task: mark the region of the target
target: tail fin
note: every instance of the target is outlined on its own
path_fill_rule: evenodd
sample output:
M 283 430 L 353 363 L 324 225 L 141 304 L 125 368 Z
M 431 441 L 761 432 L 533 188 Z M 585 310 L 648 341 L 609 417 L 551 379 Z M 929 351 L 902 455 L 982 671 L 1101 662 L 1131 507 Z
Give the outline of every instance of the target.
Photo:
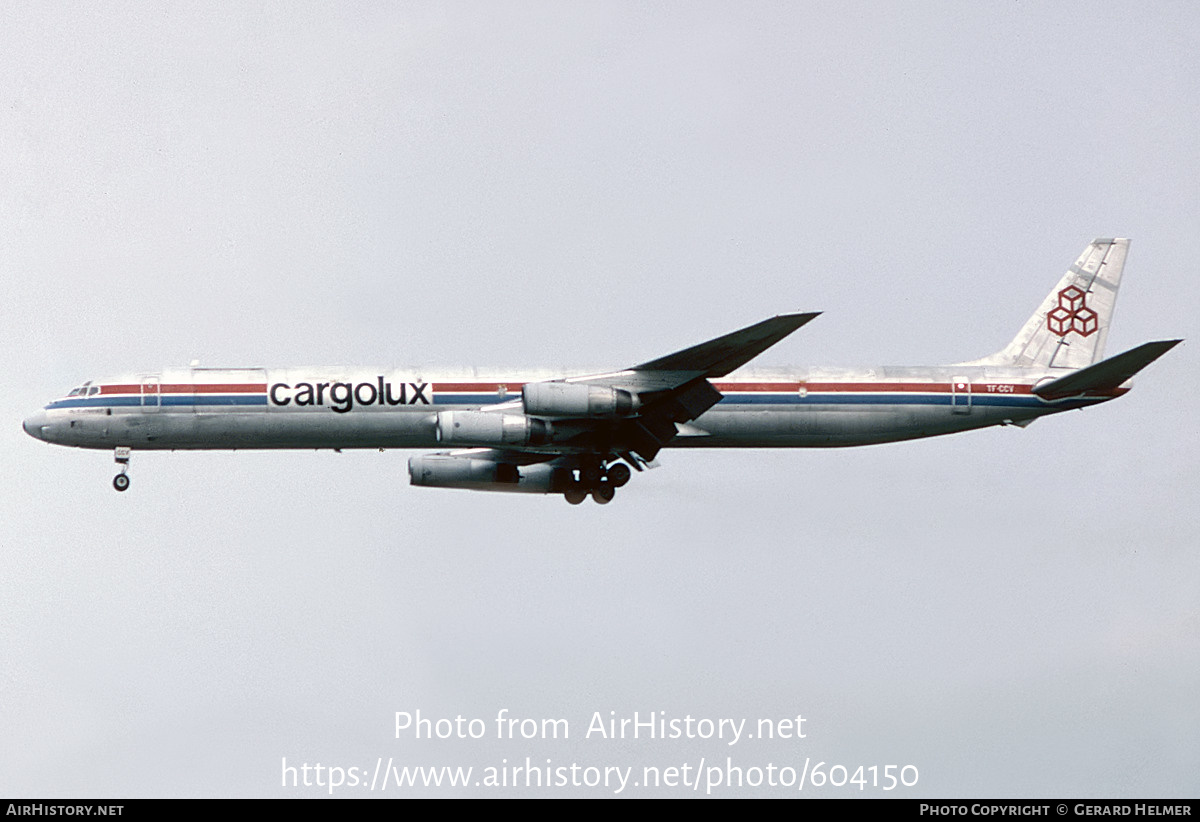
M 1129 239 L 1096 239 L 1088 246 L 1004 350 L 977 362 L 984 364 L 1076 369 L 1090 365 L 1102 358 L 1129 244 Z

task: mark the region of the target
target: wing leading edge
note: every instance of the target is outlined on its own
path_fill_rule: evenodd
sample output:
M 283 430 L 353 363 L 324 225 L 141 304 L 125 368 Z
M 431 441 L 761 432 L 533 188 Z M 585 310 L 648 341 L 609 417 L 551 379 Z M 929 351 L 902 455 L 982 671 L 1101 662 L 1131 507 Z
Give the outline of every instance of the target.
M 635 366 L 632 371 L 689 372 L 708 378 L 723 376 L 740 367 L 818 316 L 820 312 L 809 312 L 780 315 L 672 354 Z

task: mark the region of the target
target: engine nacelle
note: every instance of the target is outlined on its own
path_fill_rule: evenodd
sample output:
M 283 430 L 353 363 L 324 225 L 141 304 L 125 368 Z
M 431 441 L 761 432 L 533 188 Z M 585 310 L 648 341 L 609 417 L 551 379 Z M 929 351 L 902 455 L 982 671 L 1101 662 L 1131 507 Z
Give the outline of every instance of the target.
M 488 446 L 511 445 L 521 446 L 546 444 L 550 441 L 552 432 L 550 423 L 529 416 L 472 411 L 444 411 L 437 414 L 436 435 L 439 442 L 452 445 L 477 445 Z
M 409 461 L 410 483 L 417 486 L 523 493 L 555 493 L 563 490 L 570 484 L 571 474 L 567 469 L 554 467 L 545 463 L 526 466 L 518 466 L 465 456 L 456 456 L 445 454 L 431 454 L 411 457 Z
M 523 405 L 527 414 L 556 417 L 625 417 L 634 413 L 640 405 L 639 397 L 628 391 L 610 387 L 561 382 L 527 383 L 522 390 Z

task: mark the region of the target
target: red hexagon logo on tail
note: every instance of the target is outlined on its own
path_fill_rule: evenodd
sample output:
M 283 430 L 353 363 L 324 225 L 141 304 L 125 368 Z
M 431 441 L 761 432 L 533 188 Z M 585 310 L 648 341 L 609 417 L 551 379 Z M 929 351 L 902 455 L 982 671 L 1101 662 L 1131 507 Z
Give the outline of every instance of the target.
M 1053 333 L 1063 338 L 1072 330 L 1085 338 L 1098 330 L 1098 314 L 1086 305 L 1086 292 L 1072 284 L 1058 293 L 1058 305 L 1047 314 L 1047 327 Z

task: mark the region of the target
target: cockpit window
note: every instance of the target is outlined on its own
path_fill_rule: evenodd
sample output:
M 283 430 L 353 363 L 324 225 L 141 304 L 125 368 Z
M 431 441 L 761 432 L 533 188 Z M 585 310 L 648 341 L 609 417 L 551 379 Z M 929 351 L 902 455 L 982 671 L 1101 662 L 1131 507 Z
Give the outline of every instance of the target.
M 73 389 L 68 393 L 67 397 L 88 396 L 99 393 L 99 386 L 92 386 L 90 379 L 82 385 Z

